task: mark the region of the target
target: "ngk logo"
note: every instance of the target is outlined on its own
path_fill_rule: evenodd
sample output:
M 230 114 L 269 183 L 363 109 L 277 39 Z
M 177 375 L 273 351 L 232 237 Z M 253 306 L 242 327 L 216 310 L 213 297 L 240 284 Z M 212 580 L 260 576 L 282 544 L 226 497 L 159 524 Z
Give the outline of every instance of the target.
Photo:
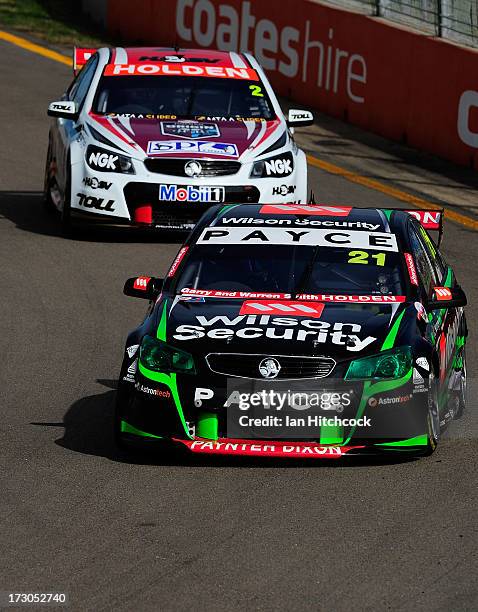
M 276 301 L 267 301 L 260 300 L 256 301 L 245 301 L 240 310 L 240 314 L 257 314 L 299 316 L 306 316 L 309 318 L 320 318 L 324 308 L 324 304 L 320 303 L 310 303 L 294 301 L 286 301 L 282 302 Z
M 292 173 L 293 169 L 292 167 L 292 163 L 290 159 L 274 159 L 276 160 L 266 161 L 265 164 L 265 168 L 267 176 L 286 176 Z
M 118 159 L 118 156 L 105 153 L 101 153 L 97 152 L 96 153 L 92 152 L 89 157 L 88 162 L 90 166 L 105 169 L 116 170 L 116 163 Z

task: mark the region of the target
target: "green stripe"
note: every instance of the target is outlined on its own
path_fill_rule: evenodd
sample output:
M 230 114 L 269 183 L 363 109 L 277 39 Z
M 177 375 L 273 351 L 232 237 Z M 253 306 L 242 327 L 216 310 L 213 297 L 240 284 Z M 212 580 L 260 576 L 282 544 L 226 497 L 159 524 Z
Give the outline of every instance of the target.
M 198 418 L 197 429 L 196 434 L 200 437 L 214 440 L 218 440 L 218 416 L 216 413 L 206 412 L 200 412 Z
M 241 205 L 238 204 L 231 204 L 223 206 L 219 212 L 215 220 L 216 223 L 228 210 L 229 210 Z
M 382 351 L 387 350 L 393 348 L 399 329 L 402 319 L 405 313 L 405 310 L 403 310 L 396 320 L 389 332 L 383 344 L 381 349 Z
M 141 361 L 139 361 L 139 370 L 143 376 L 159 383 L 166 385 L 170 390 L 179 416 L 184 429 L 184 432 L 188 438 L 192 439 L 188 430 L 180 400 L 177 386 L 176 373 L 166 374 L 152 371 L 142 365 Z
M 452 280 L 453 274 L 452 270 L 449 266 L 447 270 L 447 275 L 445 279 L 444 286 L 450 288 L 452 284 Z
M 385 443 L 375 444 L 375 446 L 394 447 L 403 447 L 420 446 L 424 446 L 428 445 L 428 436 L 425 434 L 424 434 L 408 439 Z
M 167 299 L 164 304 L 160 322 L 157 332 L 157 338 L 161 341 L 166 342 L 166 337 L 167 315 Z
M 342 444 L 343 440 L 343 426 L 335 425 L 327 426 L 329 425 L 322 425 L 320 431 L 320 443 L 325 445 L 330 444 L 336 445 L 338 444 Z
M 126 422 L 127 421 L 121 420 L 121 433 L 127 433 L 143 437 L 146 437 L 158 439 L 163 439 L 163 437 L 148 433 L 138 429 L 131 425 Z

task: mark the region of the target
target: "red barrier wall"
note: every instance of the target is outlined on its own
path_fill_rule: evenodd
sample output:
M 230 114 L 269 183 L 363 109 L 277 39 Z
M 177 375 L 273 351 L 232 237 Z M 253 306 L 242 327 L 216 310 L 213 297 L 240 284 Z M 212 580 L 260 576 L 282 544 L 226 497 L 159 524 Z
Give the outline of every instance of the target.
M 130 0 L 109 0 L 107 21 L 110 32 L 133 44 L 172 45 L 176 42 L 186 47 L 213 47 L 230 50 L 247 50 L 254 54 L 265 68 L 277 92 L 305 105 L 315 108 L 392 139 L 402 141 L 460 164 L 478 166 L 478 52 L 369 17 L 307 0 L 288 2 L 273 0 L 244 1 L 240 0 L 145 0 L 135 3 Z

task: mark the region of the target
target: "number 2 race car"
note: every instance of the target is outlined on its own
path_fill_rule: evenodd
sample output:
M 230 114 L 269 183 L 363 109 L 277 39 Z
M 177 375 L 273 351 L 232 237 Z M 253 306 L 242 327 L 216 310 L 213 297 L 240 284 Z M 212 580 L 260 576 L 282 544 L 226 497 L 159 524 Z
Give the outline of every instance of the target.
M 435 449 L 442 428 L 464 411 L 466 390 L 466 296 L 426 229 L 442 231 L 442 212 L 365 209 L 316 205 L 269 205 L 216 206 L 206 213 L 179 252 L 165 279 L 142 276 L 127 280 L 124 293 L 152 301 L 144 322 L 128 335 L 118 386 L 115 431 L 119 445 L 138 442 L 166 447 L 172 443 L 196 453 L 324 458 L 337 458 L 345 454 L 396 452 L 427 455 Z
M 50 104 L 47 114 L 56 118 L 51 125 L 45 175 L 45 194 L 47 206 L 60 210 L 63 228 L 69 230 L 73 217 L 109 224 L 122 224 L 165 229 L 191 230 L 206 208 L 218 203 L 305 203 L 307 199 L 307 168 L 305 155 L 295 144 L 290 127 L 311 125 L 313 117 L 309 111 L 291 110 L 286 120 L 267 78 L 257 61 L 251 55 L 214 51 L 155 48 L 75 49 L 75 71 L 84 64 L 61 100 Z

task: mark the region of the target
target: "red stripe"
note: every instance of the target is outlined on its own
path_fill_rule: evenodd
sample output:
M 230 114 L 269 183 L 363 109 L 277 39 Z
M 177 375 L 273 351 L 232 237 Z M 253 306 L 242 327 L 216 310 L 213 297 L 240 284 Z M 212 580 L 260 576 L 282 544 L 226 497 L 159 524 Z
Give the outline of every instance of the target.
M 258 148 L 261 144 L 273 134 L 280 125 L 279 121 L 275 122 L 274 121 L 274 125 L 270 127 L 267 127 L 264 135 L 261 139 L 254 147 L 254 148 Z
M 201 454 L 233 455 L 240 456 L 266 456 L 270 457 L 320 459 L 339 459 L 344 455 L 355 449 L 364 448 L 363 446 L 326 446 L 312 443 L 254 440 L 220 439 L 215 441 L 197 438 L 193 440 L 172 439 L 186 446 L 191 452 Z
M 126 143 L 131 146 L 136 146 L 135 142 L 131 140 L 126 138 L 123 134 L 114 127 L 107 118 L 99 116 L 91 112 L 90 111 L 89 116 L 103 127 Z

